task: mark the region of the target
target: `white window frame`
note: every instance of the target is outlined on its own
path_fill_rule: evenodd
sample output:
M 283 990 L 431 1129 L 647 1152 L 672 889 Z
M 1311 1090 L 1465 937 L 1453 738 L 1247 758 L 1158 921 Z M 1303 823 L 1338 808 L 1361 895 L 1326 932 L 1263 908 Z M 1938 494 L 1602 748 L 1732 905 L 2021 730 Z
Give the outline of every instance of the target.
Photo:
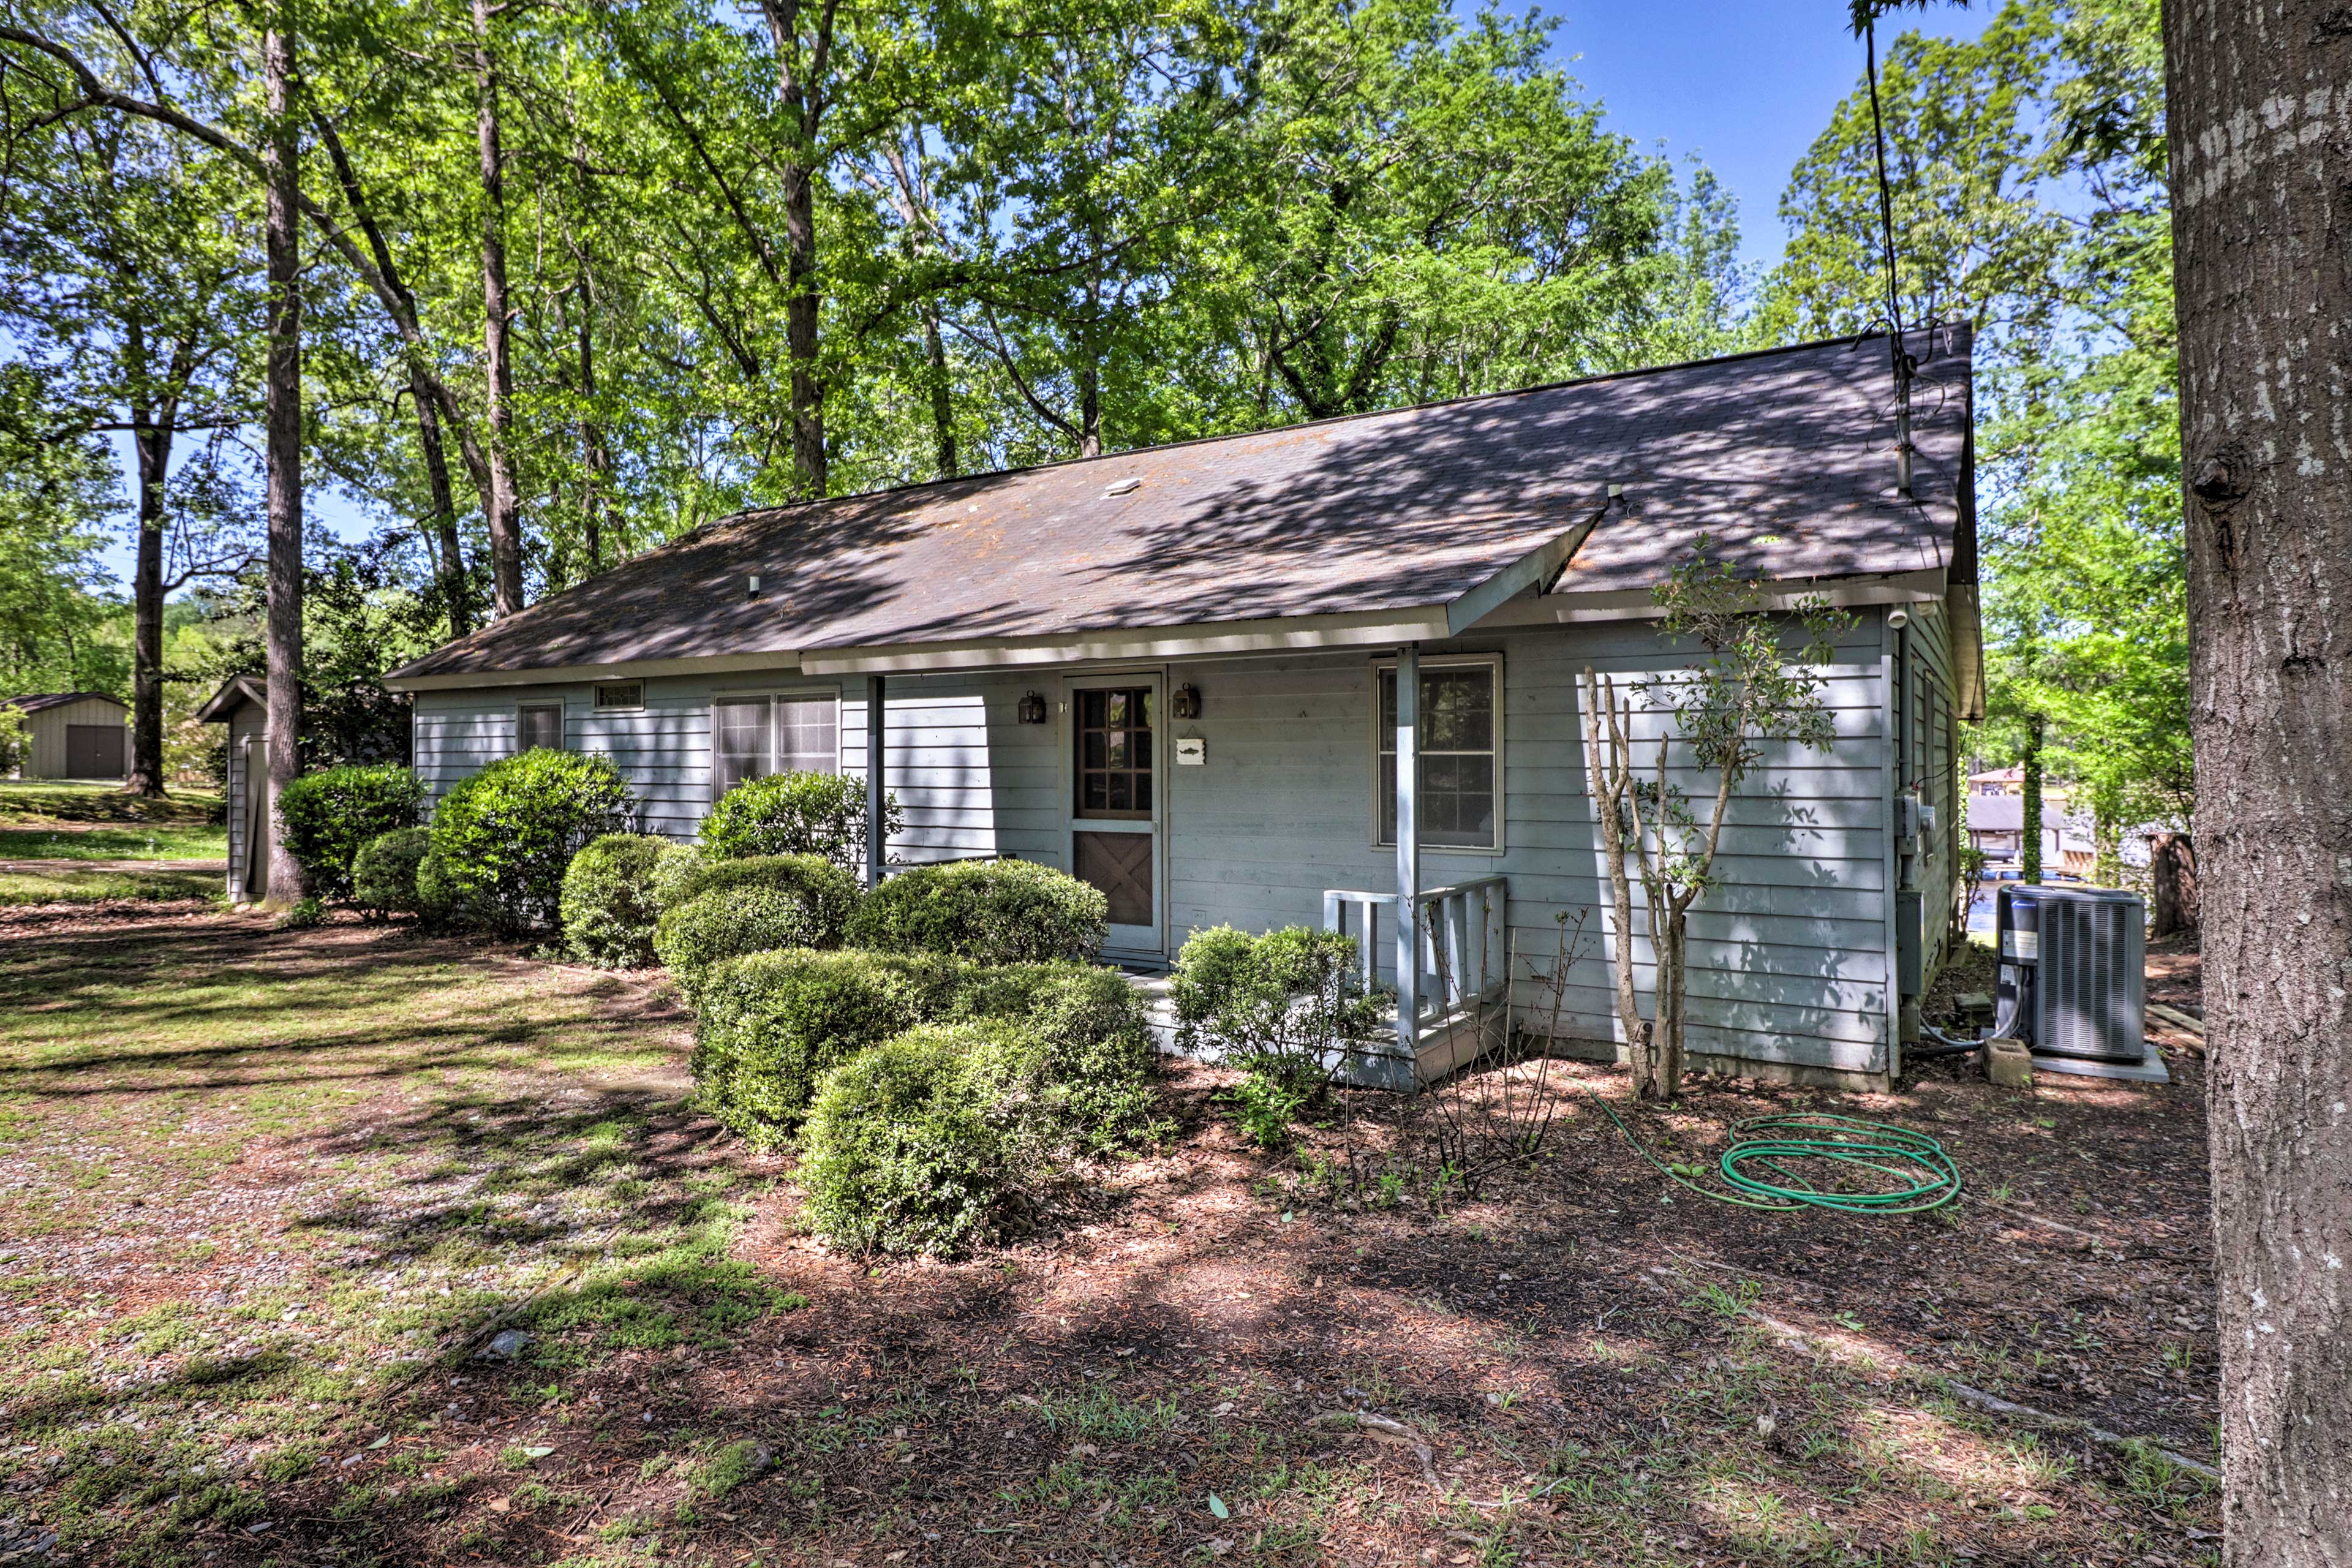
M 593 682 L 591 690 L 591 711 L 597 714 L 641 711 L 646 708 L 646 683 L 640 679 Z M 636 696 L 635 701 L 608 703 L 603 699 L 605 690 L 624 688 L 634 689 Z
M 713 694 L 709 709 L 709 728 L 710 799 L 715 802 L 724 796 L 719 754 L 719 717 L 722 705 L 764 703 L 767 714 L 766 771 L 749 777 L 773 776 L 778 758 L 776 721 L 776 703 L 800 701 L 824 701 L 831 703 L 834 745 L 831 776 L 840 776 L 843 771 L 842 720 L 842 691 L 838 686 L 803 688 L 772 688 L 723 690 Z
M 516 722 L 514 754 L 520 755 L 531 748 L 523 744 L 523 716 L 526 712 L 552 710 L 556 716 L 556 743 L 551 750 L 568 751 L 568 706 L 562 699 L 519 700 L 516 709 Z
M 1494 842 L 1492 846 L 1461 846 L 1433 843 L 1423 835 L 1420 847 L 1427 854 L 1499 857 L 1507 852 L 1506 724 L 1507 677 L 1504 656 L 1499 652 L 1422 657 L 1417 663 L 1423 674 L 1469 668 L 1489 668 L 1494 694 Z M 1368 680 L 1368 733 L 1370 744 L 1370 845 L 1384 851 L 1395 848 L 1394 834 L 1382 821 L 1382 773 L 1392 767 L 1393 752 L 1387 749 L 1391 738 L 1384 734 L 1378 690 L 1384 674 L 1392 678 L 1399 665 L 1394 658 L 1373 660 Z

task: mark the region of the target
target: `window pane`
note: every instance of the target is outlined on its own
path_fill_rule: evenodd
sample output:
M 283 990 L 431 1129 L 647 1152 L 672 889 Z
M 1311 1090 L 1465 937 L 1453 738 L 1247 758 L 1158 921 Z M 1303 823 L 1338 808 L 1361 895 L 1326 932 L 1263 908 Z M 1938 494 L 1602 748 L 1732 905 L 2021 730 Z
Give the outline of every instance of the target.
M 1421 742 L 1427 751 L 1491 751 L 1493 732 L 1493 679 L 1489 668 L 1442 671 L 1424 674 L 1422 680 Z
M 775 703 L 776 772 L 806 772 L 831 774 L 838 770 L 839 723 L 835 699 L 830 697 L 782 699 Z
M 562 742 L 562 710 L 559 706 L 532 706 L 520 709 L 518 719 L 518 752 L 541 748 L 561 749 Z
M 715 788 L 721 795 L 746 780 L 765 775 L 770 770 L 770 705 L 765 699 L 745 701 L 720 702 L 715 706 L 713 733 Z
M 1397 721 L 1396 678 L 1394 669 L 1380 669 L 1376 674 L 1378 702 L 1379 744 L 1383 751 L 1393 751 Z

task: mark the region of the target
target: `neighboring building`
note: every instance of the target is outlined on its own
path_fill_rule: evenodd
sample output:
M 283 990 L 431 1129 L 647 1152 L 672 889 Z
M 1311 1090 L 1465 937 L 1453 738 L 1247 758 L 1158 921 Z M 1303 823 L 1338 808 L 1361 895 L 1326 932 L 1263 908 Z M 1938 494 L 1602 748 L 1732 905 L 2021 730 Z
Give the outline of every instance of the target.
M 267 895 L 268 861 L 267 849 L 268 835 L 264 818 L 266 790 L 256 785 L 266 783 L 267 699 L 261 680 L 240 675 L 226 680 L 197 711 L 197 721 L 226 723 L 228 734 L 225 789 L 225 808 L 228 835 L 227 893 L 236 901 L 259 900 Z
M 27 695 L 0 700 L 0 707 L 23 714 L 29 735 L 22 773 L 27 778 L 122 780 L 129 774 L 128 705 L 102 692 L 75 692 Z
M 436 796 L 496 758 L 538 743 L 606 753 L 636 789 L 646 829 L 682 837 L 733 783 L 788 768 L 884 777 L 906 817 L 887 855 L 908 862 L 1013 855 L 1064 868 L 1105 889 L 1117 959 L 1160 967 L 1195 929 L 1376 922 L 1368 959 L 1401 992 L 1399 1034 L 1431 1074 L 1459 1055 L 1465 995 L 1500 988 L 1506 952 L 1549 958 L 1563 915 L 1589 917 L 1596 942 L 1569 973 L 1561 1045 L 1607 1053 L 1617 1037 L 1607 954 L 1622 939 L 1647 970 L 1647 937 L 1605 930 L 1606 887 L 1585 780 L 1576 677 L 1589 667 L 1635 679 L 1690 661 L 1659 637 L 1653 590 L 1701 538 L 1785 605 L 1822 595 L 1854 614 L 1822 675 L 1837 723 L 1828 753 L 1775 742 L 1737 796 L 1714 889 L 1692 915 L 1689 1035 L 1696 1066 L 1864 1086 L 1885 1084 L 1944 947 L 1957 858 L 1958 721 L 1982 715 L 1967 330 L 1915 333 L 1915 485 L 1897 492 L 1894 401 L 1885 340 L 1836 342 L 774 509 L 723 520 L 439 649 L 385 678 L 415 699 L 415 763 Z M 1445 964 L 1395 942 L 1400 908 L 1447 931 Z M 1704 803 L 1715 787 L 1675 748 L 1675 774 Z M 1551 1027 L 1522 981 L 1520 1026 Z M 1401 687 L 1422 710 L 1418 726 L 1396 723 Z

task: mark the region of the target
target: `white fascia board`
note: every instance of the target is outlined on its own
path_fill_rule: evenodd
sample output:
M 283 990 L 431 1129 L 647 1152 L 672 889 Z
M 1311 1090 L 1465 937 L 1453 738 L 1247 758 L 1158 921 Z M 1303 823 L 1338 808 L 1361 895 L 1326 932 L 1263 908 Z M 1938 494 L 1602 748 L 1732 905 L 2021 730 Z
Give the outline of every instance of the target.
M 1478 624 L 1517 596 L 1531 591 L 1539 595 L 1556 580 L 1606 511 L 1605 498 L 1587 519 L 1527 553 L 1490 579 L 1460 595 L 1445 607 L 1448 636 L 1457 636 Z
M 410 692 L 553 684 L 743 671 L 788 671 L 801 667 L 800 655 L 789 652 L 685 658 L 505 671 L 467 671 L 407 677 L 389 676 L 382 682 L 389 691 Z
M 1790 610 L 1808 601 L 1824 602 L 1837 608 L 1937 602 L 1948 596 L 1943 569 L 1899 574 L 1813 582 L 1791 581 L 1765 586 L 1759 607 L 1770 610 Z M 1476 625 L 1479 630 L 1524 626 L 1654 619 L 1663 614 L 1648 589 L 1603 592 L 1572 593 L 1512 599 Z
M 1444 606 L 1425 608 L 1093 633 L 1049 638 L 978 640 L 967 643 L 803 651 L 799 669 L 810 675 L 893 674 L 1213 657 L 1391 645 L 1404 641 L 1441 640 L 1450 635 Z

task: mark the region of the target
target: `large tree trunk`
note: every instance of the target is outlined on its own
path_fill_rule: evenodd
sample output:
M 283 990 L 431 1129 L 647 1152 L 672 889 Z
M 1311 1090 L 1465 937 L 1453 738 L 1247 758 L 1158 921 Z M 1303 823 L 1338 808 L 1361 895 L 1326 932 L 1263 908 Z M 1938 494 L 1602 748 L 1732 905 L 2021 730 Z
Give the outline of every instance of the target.
M 2200 901 L 2193 839 L 2187 834 L 2168 833 L 2158 836 L 2151 847 L 2151 935 L 2159 938 L 2197 931 L 2200 924 Z
M 2044 725 L 2043 718 L 2039 713 L 2027 718 L 2027 740 L 2022 764 L 2021 841 L 2021 877 L 2025 884 L 2040 884 L 2043 879 L 2042 848 L 2044 824 L 2043 776 L 2042 756 Z
M 604 570 L 607 494 L 611 462 L 604 427 L 594 413 L 597 386 L 593 353 L 593 300 L 592 281 L 583 259 L 577 270 L 580 311 L 577 332 L 580 390 L 583 410 L 580 426 L 583 476 L 582 500 L 583 543 L 587 573 L 591 576 Z
M 820 294 L 818 289 L 815 204 L 820 134 L 827 104 L 824 91 L 839 0 L 817 0 L 811 37 L 804 46 L 801 37 L 802 0 L 761 0 L 780 75 L 781 98 L 799 133 L 794 144 L 783 150 L 780 161 L 786 244 L 786 339 L 790 367 L 790 403 L 796 487 L 806 496 L 824 497 L 830 482 L 822 410 L 824 385 L 819 364 Z
M 164 499 L 173 435 L 170 426 L 159 426 L 141 412 L 134 412 L 132 440 L 138 466 L 138 536 L 134 567 L 133 687 L 131 770 L 125 789 L 142 796 L 159 798 L 165 795 L 163 752 L 163 547 L 167 523 Z
M 462 637 L 471 629 L 467 586 L 461 541 L 437 404 L 430 381 L 413 362 L 410 368 L 411 394 L 416 407 L 421 451 L 427 476 L 433 515 L 426 526 L 437 542 L 441 584 L 451 637 Z
M 297 776 L 303 637 L 300 310 L 295 130 L 289 114 L 293 44 L 280 16 L 264 34 L 262 49 L 268 134 L 264 155 L 267 176 L 265 231 L 267 285 L 266 439 L 268 563 L 267 569 L 266 740 L 269 904 L 282 908 L 304 896 L 303 872 L 287 848 L 276 805 L 286 786 Z
M 513 384 L 504 232 L 503 169 L 498 83 L 491 46 L 489 0 L 473 0 L 478 149 L 483 201 L 482 249 L 489 489 L 487 522 L 490 541 L 495 615 L 503 617 L 519 612 L 524 605 L 520 506 L 509 441 Z
M 937 479 L 958 478 L 960 465 L 950 384 L 940 323 L 940 316 L 936 301 L 926 301 L 923 310 L 926 362 L 929 383 L 929 392 L 935 440 Z
M 2340 1568 L 2352 1562 L 2352 453 L 2345 426 L 2352 369 L 2352 17 L 2340 0 L 2168 0 L 2165 12 L 2197 792 L 2222 1391 L 2225 1563 L 2235 1568 Z

